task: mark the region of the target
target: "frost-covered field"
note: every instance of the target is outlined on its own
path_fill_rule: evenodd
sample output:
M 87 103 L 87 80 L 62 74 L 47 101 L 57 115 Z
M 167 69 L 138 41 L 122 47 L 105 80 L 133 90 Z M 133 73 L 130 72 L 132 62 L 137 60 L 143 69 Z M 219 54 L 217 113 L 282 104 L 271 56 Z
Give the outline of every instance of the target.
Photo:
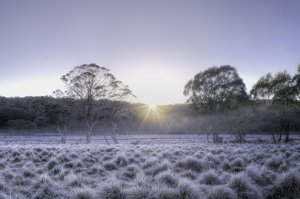
M 208 143 L 207 137 L 206 135 L 186 134 L 148 134 L 132 135 L 117 135 L 117 138 L 120 144 L 169 144 L 181 144 L 185 143 L 198 144 Z M 58 144 L 61 138 L 57 135 L 49 134 L 40 134 L 20 136 L 7 133 L 5 134 L 3 133 L 0 137 L 0 145 L 23 144 Z M 272 139 L 271 135 L 257 134 L 246 135 L 247 142 L 258 143 L 262 142 L 271 143 Z M 72 144 L 78 144 L 85 143 L 85 138 L 84 133 L 81 135 L 67 135 L 67 143 Z M 92 138 L 92 143 L 97 144 L 106 144 L 105 136 L 99 135 L 93 135 Z M 221 135 L 226 143 L 234 142 L 235 138 L 231 135 Z M 289 136 L 291 137 L 289 138 L 295 142 L 300 143 L 300 133 Z M 109 142 L 112 143 L 114 142 L 107 136 Z M 213 142 L 212 141 L 211 135 L 209 142 Z
M 108 199 L 224 199 L 292 198 L 300 198 L 300 144 L 283 145 L 263 144 L 225 144 L 219 145 L 195 143 L 182 143 L 180 144 L 136 144 L 105 145 L 93 144 L 89 145 L 83 144 L 71 144 L 63 145 L 47 144 L 33 145 L 29 144 L 5 145 L 0 147 L 0 198 L 31 198 L 44 199 L 63 198 L 86 199 L 93 198 Z

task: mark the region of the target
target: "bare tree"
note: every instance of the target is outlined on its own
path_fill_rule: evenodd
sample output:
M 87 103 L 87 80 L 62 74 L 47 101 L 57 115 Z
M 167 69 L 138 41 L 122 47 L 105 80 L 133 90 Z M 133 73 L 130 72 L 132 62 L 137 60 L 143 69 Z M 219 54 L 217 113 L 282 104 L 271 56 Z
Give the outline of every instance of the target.
M 255 132 L 256 131 L 258 127 L 255 118 L 256 118 L 254 113 L 252 107 L 243 107 L 238 109 L 227 113 L 226 114 L 224 125 L 228 132 L 228 133 L 232 134 L 235 138 L 235 142 L 242 143 L 246 142 L 246 136 L 247 134 Z

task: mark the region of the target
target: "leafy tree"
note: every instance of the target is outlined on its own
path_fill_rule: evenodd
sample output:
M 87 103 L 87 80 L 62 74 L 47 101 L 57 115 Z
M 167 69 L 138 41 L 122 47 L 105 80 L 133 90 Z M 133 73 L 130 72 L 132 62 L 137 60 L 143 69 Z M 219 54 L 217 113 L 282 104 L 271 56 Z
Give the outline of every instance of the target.
M 80 117 L 85 123 L 87 128 L 86 133 L 86 142 L 89 143 L 91 142 L 91 136 L 95 126 L 99 120 L 106 120 L 111 123 L 113 123 L 113 120 L 122 108 L 121 103 L 118 102 L 127 100 L 130 97 L 134 96 L 129 88 L 120 81 L 116 79 L 114 75 L 110 73 L 108 68 L 102 67 L 95 64 L 84 64 L 76 67 L 65 75 L 62 76 L 61 80 L 65 83 L 66 87 L 66 95 L 72 98 L 77 99 L 79 103 L 77 107 Z
M 189 97 L 187 102 L 193 104 L 196 108 L 200 108 L 206 112 L 214 112 L 227 110 L 232 109 L 238 105 L 241 102 L 247 99 L 246 87 L 243 81 L 238 74 L 235 68 L 226 64 L 225 66 L 215 67 L 211 67 L 206 70 L 195 75 L 185 86 L 184 91 L 184 95 Z
M 268 73 L 260 78 L 254 85 L 250 93 L 253 99 L 258 100 L 262 100 L 266 106 L 267 106 L 270 101 L 270 100 L 274 94 L 273 91 L 273 84 L 272 86 L 273 77 L 271 73 Z
M 299 63 L 297 70 L 297 72 L 293 78 L 293 83 L 294 83 L 298 93 L 298 100 L 300 100 L 300 65 Z
M 253 98 L 257 100 L 267 100 L 269 103 L 265 103 L 266 107 L 263 114 L 265 117 L 263 125 L 262 123 L 264 129 L 271 132 L 274 142 L 280 142 L 282 139 L 282 133 L 286 134 L 285 135 L 285 142 L 289 142 L 289 136 L 294 124 L 294 117 L 296 117 L 295 112 L 298 103 L 297 98 L 299 91 L 295 82 L 291 75 L 284 71 L 283 72 L 279 72 L 273 76 L 270 73 L 260 78 L 254 86 L 251 91 Z M 271 124 L 273 126 L 267 126 Z

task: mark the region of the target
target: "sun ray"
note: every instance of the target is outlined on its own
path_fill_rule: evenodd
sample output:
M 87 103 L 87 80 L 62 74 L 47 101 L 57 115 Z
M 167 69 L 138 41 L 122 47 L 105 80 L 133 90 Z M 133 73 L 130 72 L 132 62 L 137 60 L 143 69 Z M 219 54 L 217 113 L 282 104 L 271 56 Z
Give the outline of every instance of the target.
M 139 127 L 137 132 L 141 132 L 140 131 L 144 123 L 151 111 L 151 110 L 149 107 Z

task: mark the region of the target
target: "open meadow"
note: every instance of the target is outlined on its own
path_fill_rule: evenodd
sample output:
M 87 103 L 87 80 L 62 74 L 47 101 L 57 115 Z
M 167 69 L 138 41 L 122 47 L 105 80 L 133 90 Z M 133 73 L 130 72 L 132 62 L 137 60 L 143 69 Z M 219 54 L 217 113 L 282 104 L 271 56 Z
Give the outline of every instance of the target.
M 268 198 L 272 199 L 281 198 L 300 198 L 300 145 L 296 143 L 292 144 L 237 144 L 229 143 L 225 144 L 197 143 L 164 143 L 156 144 L 152 142 L 136 142 L 108 145 L 95 143 L 91 144 L 57 144 L 53 143 L 47 144 L 3 144 L 0 148 L 0 198 L 7 199 L 21 199 L 25 198 L 46 199 L 62 198 L 61 199 L 193 199 L 251 199 Z

